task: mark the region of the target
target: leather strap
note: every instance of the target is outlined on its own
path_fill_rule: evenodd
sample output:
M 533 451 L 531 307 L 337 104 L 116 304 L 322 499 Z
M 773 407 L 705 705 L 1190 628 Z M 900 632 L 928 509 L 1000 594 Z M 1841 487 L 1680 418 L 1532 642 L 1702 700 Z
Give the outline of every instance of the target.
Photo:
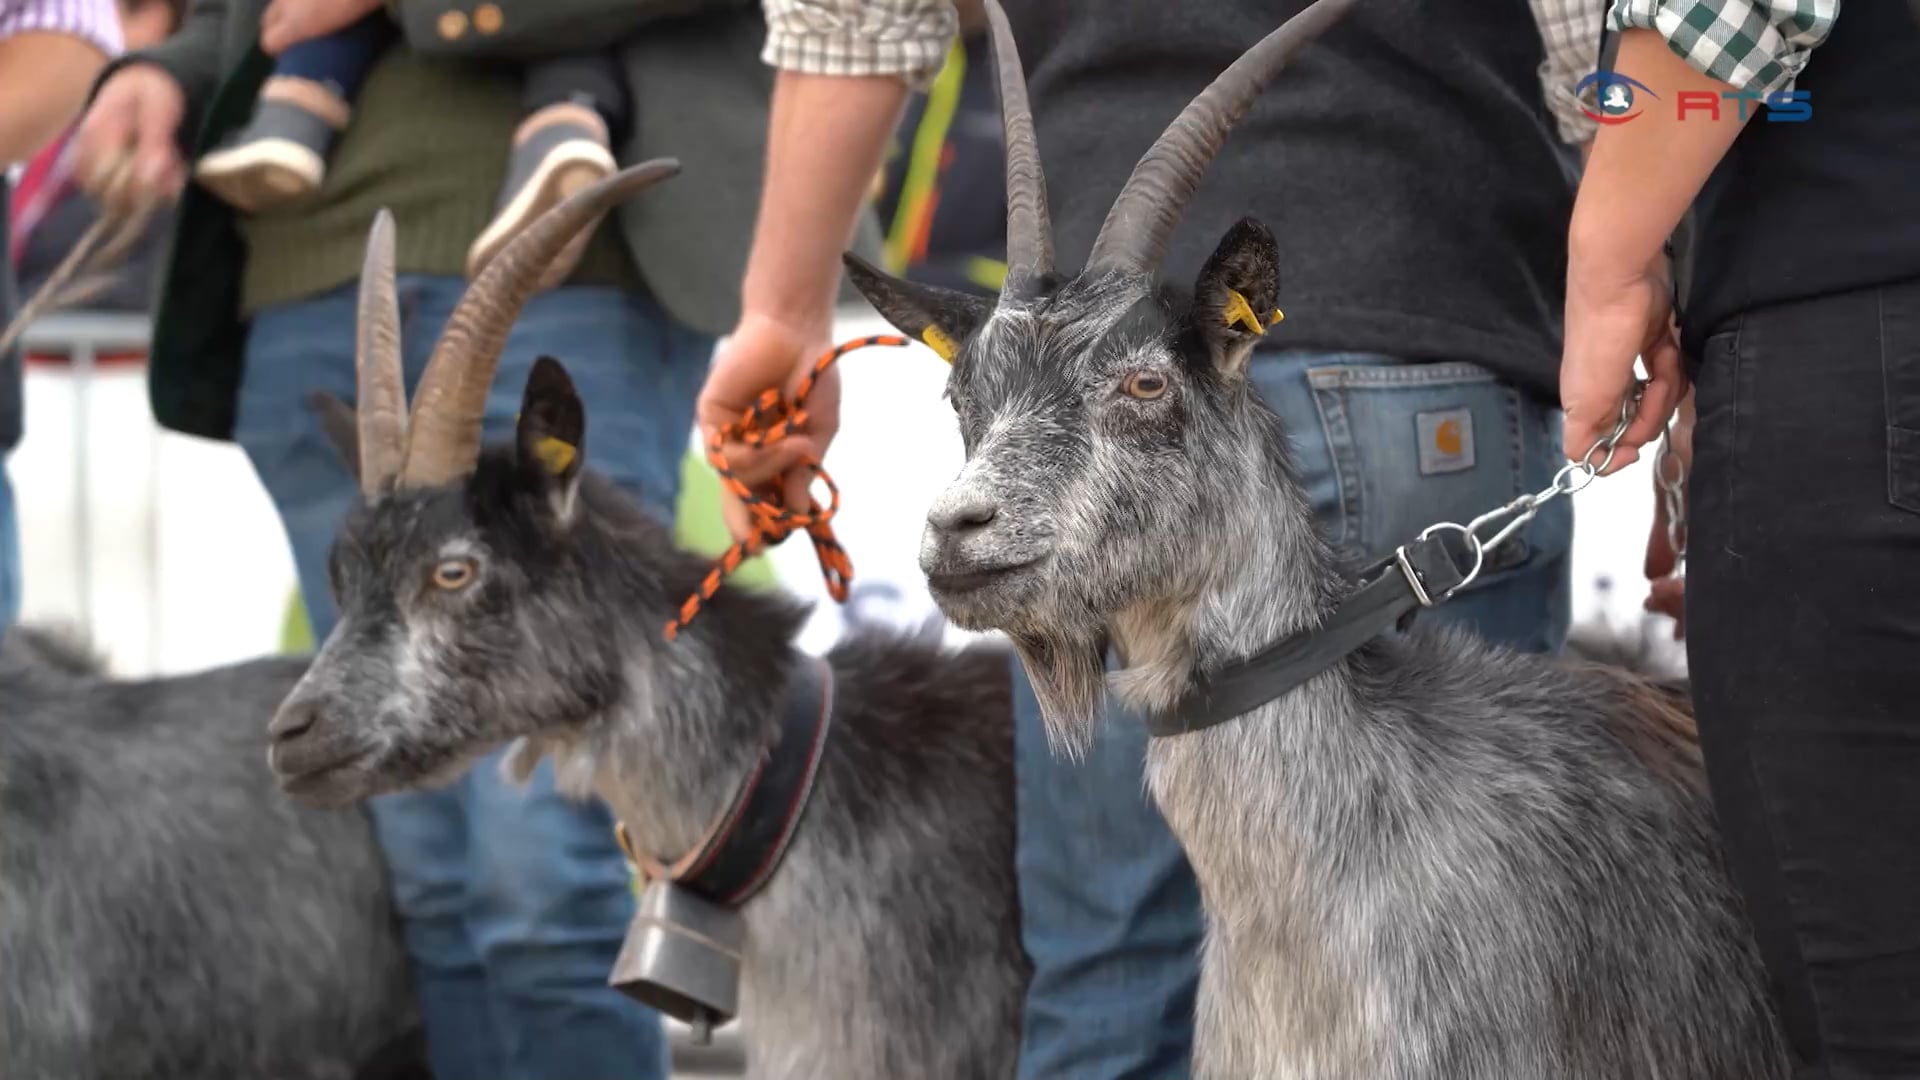
M 775 872 L 804 816 L 832 723 L 835 687 L 831 667 L 819 657 L 802 657 L 789 683 L 779 727 L 773 740 L 760 754 L 729 805 L 694 849 L 669 866 L 634 852 L 623 823 L 615 825 L 617 836 L 628 857 L 649 879 L 665 878 L 710 901 L 725 907 L 738 907 L 761 889 Z
M 1373 578 L 1350 594 L 1321 627 L 1285 638 L 1257 653 L 1197 679 L 1172 708 L 1145 716 L 1146 727 L 1153 736 L 1166 737 L 1202 730 L 1239 717 L 1288 693 L 1419 610 L 1439 603 L 1464 582 L 1473 565 L 1473 553 L 1460 532 L 1450 528 L 1406 545 L 1362 575 Z

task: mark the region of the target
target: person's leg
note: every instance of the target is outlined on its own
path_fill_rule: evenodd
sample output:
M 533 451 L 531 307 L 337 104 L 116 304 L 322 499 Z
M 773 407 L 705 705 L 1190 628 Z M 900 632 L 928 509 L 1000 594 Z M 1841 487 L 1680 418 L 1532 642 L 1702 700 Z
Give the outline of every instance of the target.
M 11 486 L 6 470 L 6 454 L 0 454 L 0 635 L 18 618 L 20 607 L 20 582 L 18 530 Z
M 577 803 L 555 793 L 551 762 L 543 764 L 525 788 L 503 779 L 499 750 L 477 763 L 462 780 L 467 829 L 486 841 L 473 845 L 467 925 L 486 969 L 494 1022 L 506 1047 L 508 1080 L 567 1080 L 578 1077 L 665 1078 L 669 1053 L 659 1017 L 606 984 L 633 912 L 630 871 L 613 838 L 611 817 L 600 802 Z M 509 337 L 487 404 L 487 440 L 509 439 L 533 360 L 544 353 L 563 362 L 588 406 L 586 461 L 664 521 L 671 521 L 695 400 L 715 342 L 674 322 L 650 299 L 610 287 L 572 287 L 538 294 L 531 300 Z M 420 295 L 421 317 L 444 318 L 464 282 L 437 278 Z
M 1693 466 L 1688 486 L 1687 652 L 1700 734 L 1727 855 L 1761 945 L 1803 1080 L 1920 1077 L 1920 717 L 1920 398 L 1920 282 L 1752 311 L 1700 348 Z
M 312 192 L 324 181 L 327 157 L 335 140 L 351 119 L 351 106 L 373 65 L 398 39 L 398 28 L 384 10 L 376 11 L 335 32 L 291 45 L 276 60 L 273 73 L 263 84 L 251 122 L 195 163 L 195 179 L 215 194 L 244 212 L 256 213 Z
M 305 302 L 272 308 L 257 315 L 251 327 L 234 433 L 278 511 L 293 552 L 299 586 L 316 645 L 330 632 L 336 617 L 326 571 L 328 549 L 355 497 L 356 485 L 302 400 L 307 391 L 321 389 L 353 402 L 354 294 L 351 285 Z M 385 858 L 427 1031 L 431 1067 L 438 1080 L 498 1080 L 506 1075 L 504 1052 L 489 1016 L 490 1002 L 480 960 L 465 929 L 467 833 L 455 790 L 387 795 L 367 803 Z M 414 327 L 407 328 L 414 376 L 424 354 Z
M 1079 765 L 1050 753 L 1025 673 L 1014 660 L 1019 875 L 1024 943 L 1034 963 L 1018 1075 L 1023 1080 L 1067 1076 L 1092 1080 L 1156 1080 L 1187 1075 L 1202 928 L 1198 890 L 1184 855 L 1144 789 L 1145 729 L 1137 715 L 1113 706 L 1091 754 Z M 1250 370 L 1256 386 L 1293 436 L 1297 470 L 1323 526 L 1349 560 L 1378 559 L 1437 520 L 1468 520 L 1525 492 L 1543 489 L 1559 466 L 1557 409 L 1525 398 L 1476 367 L 1402 364 L 1386 357 L 1256 353 Z M 1569 622 L 1571 510 L 1564 501 L 1544 511 L 1526 533 L 1528 544 L 1475 587 L 1420 618 L 1466 623 L 1492 639 L 1533 651 L 1557 651 Z M 1422 454 L 1421 433 L 1443 441 Z
M 531 61 L 523 68 L 523 103 L 526 114 L 514 137 L 506 175 L 498 196 L 496 214 L 470 246 L 467 273 L 475 277 L 508 240 L 553 204 L 616 170 L 612 147 L 624 138 L 630 126 L 632 105 L 623 70 L 611 49 Z M 550 288 L 568 275 L 585 246 L 586 230 L 564 251 L 540 284 Z

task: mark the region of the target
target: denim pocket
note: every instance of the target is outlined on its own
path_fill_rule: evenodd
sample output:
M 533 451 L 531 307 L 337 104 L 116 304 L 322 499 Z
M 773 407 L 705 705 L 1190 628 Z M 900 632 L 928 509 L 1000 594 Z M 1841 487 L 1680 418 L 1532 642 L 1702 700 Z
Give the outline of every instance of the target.
M 1879 298 L 1879 321 L 1887 445 L 1887 499 L 1892 506 L 1920 514 L 1920 289 L 1907 288 L 1898 290 L 1882 289 Z
M 1337 482 L 1337 504 L 1324 512 L 1329 537 L 1340 556 L 1359 564 L 1379 559 L 1439 521 L 1465 524 L 1527 492 L 1543 490 L 1564 460 L 1559 452 L 1558 409 L 1530 399 L 1486 369 L 1467 363 L 1333 364 L 1309 368 L 1307 375 Z M 1508 542 L 1488 552 L 1478 588 L 1539 558 L 1559 557 L 1571 547 L 1571 512 L 1564 500 L 1556 500 Z

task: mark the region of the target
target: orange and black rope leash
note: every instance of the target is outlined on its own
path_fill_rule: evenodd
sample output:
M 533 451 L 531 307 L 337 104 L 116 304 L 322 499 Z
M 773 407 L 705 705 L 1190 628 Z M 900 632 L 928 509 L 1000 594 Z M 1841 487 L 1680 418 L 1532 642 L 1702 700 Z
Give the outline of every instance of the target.
M 795 466 L 812 469 L 829 493 L 829 504 L 823 508 L 809 494 L 809 506 L 803 511 L 786 507 L 776 477 L 763 492 L 751 489 L 733 473 L 721 448 L 730 438 L 757 448 L 783 438 L 806 422 L 805 403 L 819 376 L 840 357 L 864 347 L 883 345 L 901 347 L 911 344 L 907 338 L 878 334 L 847 341 L 820 355 L 789 401 L 776 389 L 766 390 L 738 420 L 707 435 L 706 456 L 728 492 L 743 501 L 752 517 L 752 530 L 746 539 L 732 544 L 711 566 L 697 591 L 682 603 L 677 617 L 666 624 L 664 635 L 671 642 L 743 561 L 785 540 L 796 529 L 805 529 L 813 542 L 828 592 L 836 602 L 845 602 L 853 568 L 846 552 L 833 535 L 830 524 L 839 507 L 839 490 L 817 459 L 808 456 Z

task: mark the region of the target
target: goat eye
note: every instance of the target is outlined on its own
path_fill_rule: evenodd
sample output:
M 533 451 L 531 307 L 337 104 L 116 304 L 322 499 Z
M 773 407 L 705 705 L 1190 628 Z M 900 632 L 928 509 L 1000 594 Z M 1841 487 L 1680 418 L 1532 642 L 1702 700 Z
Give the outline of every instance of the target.
M 1128 376 L 1123 385 L 1123 390 L 1128 396 L 1141 400 L 1153 400 L 1163 396 L 1168 387 L 1168 381 L 1165 376 L 1154 372 L 1145 371 L 1134 373 Z
M 433 571 L 432 578 L 434 585 L 442 589 L 457 590 L 466 587 L 474 578 L 476 568 L 470 559 L 456 558 L 444 560 L 437 564 Z

